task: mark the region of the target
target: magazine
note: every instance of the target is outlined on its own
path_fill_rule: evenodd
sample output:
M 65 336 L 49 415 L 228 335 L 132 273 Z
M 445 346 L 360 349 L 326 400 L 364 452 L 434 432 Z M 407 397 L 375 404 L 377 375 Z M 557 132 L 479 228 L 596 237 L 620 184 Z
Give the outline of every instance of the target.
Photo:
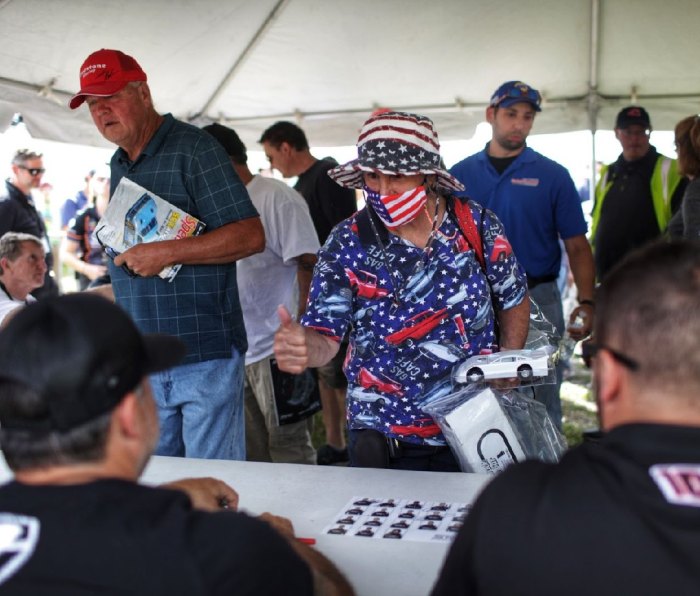
M 96 236 L 112 258 L 136 244 L 157 241 L 178 239 L 201 234 L 206 224 L 125 177 L 123 177 L 110 199 L 109 203 L 96 228 Z M 173 280 L 182 265 L 177 264 L 164 268 L 158 275 L 169 282 Z

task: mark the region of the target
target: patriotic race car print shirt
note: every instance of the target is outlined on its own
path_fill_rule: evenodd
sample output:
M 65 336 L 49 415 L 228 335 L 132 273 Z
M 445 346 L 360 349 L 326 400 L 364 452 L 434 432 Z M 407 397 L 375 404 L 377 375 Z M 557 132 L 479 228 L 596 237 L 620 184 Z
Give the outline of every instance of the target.
M 431 417 L 421 409 L 421 404 L 452 392 L 451 376 L 452 368 L 471 355 L 498 349 L 494 329 L 494 303 L 498 309 L 508 309 L 521 303 L 527 292 L 525 273 L 513 254 L 500 222 L 494 214 L 485 209 L 482 229 L 486 276 L 455 222 L 446 215 L 425 251 L 389 232 L 384 248 L 375 243 L 364 247 L 358 235 L 356 215 L 337 225 L 320 251 L 302 324 L 339 342 L 349 328 L 349 347 L 344 368 L 348 380 L 347 413 L 350 429 L 370 428 L 407 442 L 431 445 L 445 445 L 445 439 Z M 481 208 L 469 202 L 473 216 L 479 222 Z

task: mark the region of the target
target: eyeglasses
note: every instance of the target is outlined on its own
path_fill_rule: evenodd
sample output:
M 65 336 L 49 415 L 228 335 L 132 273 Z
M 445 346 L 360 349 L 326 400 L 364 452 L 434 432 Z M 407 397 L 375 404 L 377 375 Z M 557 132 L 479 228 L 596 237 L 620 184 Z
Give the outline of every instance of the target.
M 590 366 L 591 360 L 600 350 L 604 350 L 610 353 L 615 360 L 630 370 L 635 371 L 639 370 L 640 366 L 638 362 L 622 353 L 605 345 L 588 342 L 582 342 L 582 357 L 587 366 Z
M 648 129 L 640 129 L 632 130 L 628 128 L 620 129 L 622 136 L 629 138 L 640 137 L 649 137 L 652 131 Z
M 29 168 L 25 166 L 19 165 L 18 166 L 19 168 L 25 170 L 32 176 L 36 176 L 45 173 L 46 170 L 43 168 Z

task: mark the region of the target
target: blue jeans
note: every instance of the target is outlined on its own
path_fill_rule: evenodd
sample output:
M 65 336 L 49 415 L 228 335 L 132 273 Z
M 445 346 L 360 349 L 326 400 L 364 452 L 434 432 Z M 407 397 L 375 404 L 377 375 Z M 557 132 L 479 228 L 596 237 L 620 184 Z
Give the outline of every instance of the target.
M 538 305 L 545 316 L 555 327 L 561 336 L 565 332 L 565 326 L 561 294 L 556 281 L 542 283 L 529 290 L 532 299 Z M 562 412 L 560 396 L 560 389 L 563 378 L 564 363 L 560 361 L 556 366 L 556 384 L 538 385 L 534 387 L 535 399 L 544 405 L 554 425 L 561 430 L 562 418 Z
M 158 411 L 160 427 L 160 439 L 155 454 L 160 455 L 211 459 L 246 460 L 243 389 L 244 375 L 244 362 L 242 356 L 233 348 L 231 359 L 219 359 L 184 365 L 151 375 L 150 379 Z

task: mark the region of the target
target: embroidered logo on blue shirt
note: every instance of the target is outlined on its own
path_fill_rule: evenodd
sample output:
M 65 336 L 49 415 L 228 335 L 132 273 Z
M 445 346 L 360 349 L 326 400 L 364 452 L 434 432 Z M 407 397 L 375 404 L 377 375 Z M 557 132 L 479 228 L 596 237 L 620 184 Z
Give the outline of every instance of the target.
M 531 187 L 535 187 L 539 186 L 539 182 L 540 182 L 539 178 L 512 178 L 511 183 L 515 185 L 526 186 Z

